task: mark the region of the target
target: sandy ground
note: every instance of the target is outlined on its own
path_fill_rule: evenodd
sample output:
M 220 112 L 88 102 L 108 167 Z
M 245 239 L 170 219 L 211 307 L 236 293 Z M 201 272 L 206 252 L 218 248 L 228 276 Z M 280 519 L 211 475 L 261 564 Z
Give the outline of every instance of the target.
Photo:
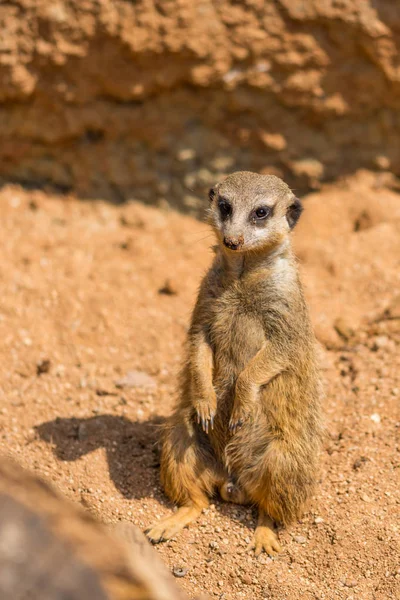
M 7 186 L 1 190 L 0 305 L 0 450 L 17 458 L 25 466 L 49 479 L 57 488 L 107 522 L 131 521 L 143 528 L 173 509 L 160 488 L 157 442 L 160 422 L 171 410 L 183 342 L 199 280 L 210 261 L 212 238 L 206 225 L 185 216 L 132 203 L 120 208 L 101 202 L 85 202 Z M 363 172 L 305 199 L 306 210 L 294 238 L 320 348 L 326 395 L 325 410 L 329 434 L 321 460 L 321 484 L 308 514 L 292 528 L 279 533 L 285 551 L 275 560 L 263 555 L 258 560 L 246 550 L 256 522 L 252 509 L 224 504 L 216 498 L 198 521 L 174 540 L 157 547 L 164 561 L 183 576 L 179 581 L 191 597 L 202 592 L 220 599 L 377 599 L 400 598 L 399 492 L 400 360 L 400 196 L 390 188 L 391 178 Z M 126 385 L 127 373 L 137 370 L 143 375 L 133 377 L 136 386 Z

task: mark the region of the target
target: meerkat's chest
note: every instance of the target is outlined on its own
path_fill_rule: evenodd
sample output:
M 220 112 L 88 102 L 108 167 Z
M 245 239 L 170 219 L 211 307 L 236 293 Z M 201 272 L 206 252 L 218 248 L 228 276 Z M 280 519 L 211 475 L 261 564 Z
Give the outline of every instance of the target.
M 210 325 L 211 339 L 215 356 L 215 365 L 217 373 L 221 373 L 224 369 L 236 371 L 242 370 L 249 361 L 261 348 L 265 340 L 265 336 L 261 320 L 248 302 L 248 300 L 244 301 L 240 290 L 231 289 L 224 292 L 215 302 Z

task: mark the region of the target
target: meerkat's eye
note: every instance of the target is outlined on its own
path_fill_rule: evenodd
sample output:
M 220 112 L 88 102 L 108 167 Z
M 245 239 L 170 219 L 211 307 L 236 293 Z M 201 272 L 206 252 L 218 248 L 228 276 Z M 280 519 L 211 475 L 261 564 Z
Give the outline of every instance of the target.
M 230 203 L 226 200 L 225 199 L 221 199 L 218 203 L 219 211 L 220 211 L 221 217 L 223 220 L 227 219 L 232 213 L 232 207 Z
M 271 209 L 269 207 L 265 206 L 264 207 L 260 207 L 255 210 L 252 214 L 252 220 L 255 221 L 263 220 L 267 218 L 271 213 Z

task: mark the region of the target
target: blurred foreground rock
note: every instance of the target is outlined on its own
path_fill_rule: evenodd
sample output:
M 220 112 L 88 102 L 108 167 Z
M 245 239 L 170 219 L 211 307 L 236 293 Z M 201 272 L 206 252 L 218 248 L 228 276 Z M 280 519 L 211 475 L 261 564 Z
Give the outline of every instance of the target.
M 16 463 L 3 457 L 0 461 L 0 599 L 5 600 L 66 600 L 169 600 L 184 600 L 187 596 L 181 592 L 142 533 L 132 525 L 126 524 L 112 532 L 96 521 L 87 513 L 63 499 L 45 482 L 21 469 Z

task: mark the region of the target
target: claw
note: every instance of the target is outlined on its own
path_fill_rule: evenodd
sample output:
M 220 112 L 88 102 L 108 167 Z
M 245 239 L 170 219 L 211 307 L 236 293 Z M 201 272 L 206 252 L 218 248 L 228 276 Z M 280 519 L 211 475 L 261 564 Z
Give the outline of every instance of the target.
M 239 420 L 235 422 L 231 422 L 229 425 L 229 429 L 232 434 L 235 434 L 238 429 L 240 429 L 242 426 L 244 422 L 243 419 L 239 419 Z
M 214 415 L 212 415 L 210 419 L 211 428 L 213 431 L 214 427 Z

